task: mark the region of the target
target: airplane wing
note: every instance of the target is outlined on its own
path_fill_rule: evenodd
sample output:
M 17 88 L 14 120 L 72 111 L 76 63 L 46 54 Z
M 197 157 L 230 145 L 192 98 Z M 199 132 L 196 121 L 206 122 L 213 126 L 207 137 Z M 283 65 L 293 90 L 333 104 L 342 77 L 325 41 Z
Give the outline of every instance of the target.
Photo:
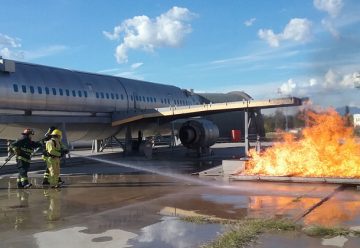
M 113 113 L 112 118 L 112 126 L 116 126 L 133 122 L 142 120 L 158 118 L 166 118 L 170 120 L 188 117 L 202 116 L 207 115 L 228 112 L 245 110 L 260 109 L 281 107 L 296 106 L 300 106 L 302 103 L 302 99 L 294 97 L 290 97 L 288 98 L 283 98 L 263 100 L 257 100 L 243 101 L 220 103 L 208 104 L 185 106 L 172 106 L 165 108 L 160 108 L 145 110 L 140 110 L 128 112 L 127 113 L 121 112 L 117 112 Z

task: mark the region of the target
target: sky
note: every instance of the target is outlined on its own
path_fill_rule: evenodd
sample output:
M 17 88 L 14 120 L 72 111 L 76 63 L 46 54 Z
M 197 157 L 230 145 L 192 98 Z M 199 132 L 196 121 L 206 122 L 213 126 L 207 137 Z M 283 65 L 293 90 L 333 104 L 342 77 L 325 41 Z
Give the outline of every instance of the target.
M 125 77 L 172 85 L 198 92 L 212 93 L 217 92 L 244 91 L 256 99 L 265 99 L 289 96 L 310 97 L 313 104 L 324 107 L 338 107 L 347 105 L 360 108 L 360 89 L 353 87 L 360 79 L 360 0 L 279 0 L 275 1 L 253 0 L 194 0 L 180 1 L 158 0 L 109 0 L 105 1 L 65 0 L 50 1 L 46 0 L 24 0 L 10 1 L 0 0 L 2 11 L 0 18 L 0 56 L 11 59 L 77 70 Z

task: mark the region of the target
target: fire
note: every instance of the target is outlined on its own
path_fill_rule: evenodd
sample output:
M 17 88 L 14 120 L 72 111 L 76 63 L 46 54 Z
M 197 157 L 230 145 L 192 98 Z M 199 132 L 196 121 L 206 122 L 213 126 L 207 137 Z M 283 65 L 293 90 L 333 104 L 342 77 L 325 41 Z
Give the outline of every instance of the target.
M 244 174 L 253 174 L 277 176 L 295 176 L 318 177 L 333 177 L 360 178 L 360 144 L 356 142 L 352 127 L 346 127 L 345 122 L 341 116 L 334 110 L 328 110 L 321 113 L 309 112 L 307 116 L 310 127 L 303 128 L 300 140 L 296 139 L 295 135 L 287 133 L 283 135 L 283 142 L 276 143 L 262 154 L 257 154 L 255 150 L 250 150 L 251 160 L 247 162 Z

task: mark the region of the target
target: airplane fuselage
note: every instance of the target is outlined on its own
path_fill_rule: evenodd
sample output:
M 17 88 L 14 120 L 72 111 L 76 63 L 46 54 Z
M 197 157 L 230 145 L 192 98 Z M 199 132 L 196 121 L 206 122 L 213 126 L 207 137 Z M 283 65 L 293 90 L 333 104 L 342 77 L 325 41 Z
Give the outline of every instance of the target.
M 95 74 L 26 63 L 20 62 L 14 62 L 14 71 L 0 70 L 0 110 L 3 115 L 12 115 L 16 114 L 33 115 L 77 116 L 81 119 L 85 116 L 101 116 L 108 117 L 115 112 L 139 111 L 149 109 L 173 106 L 187 106 L 201 103 L 201 98 L 197 95 L 174 86 L 112 76 Z M 84 139 L 88 140 L 95 139 L 102 139 L 117 134 L 124 136 L 124 127 L 112 127 L 108 124 L 100 123 L 93 123 L 75 124 L 70 122 L 66 124 L 69 141 Z M 22 128 L 26 126 L 38 129 L 42 135 L 51 123 L 30 123 L 25 121 L 21 123 L 0 123 L 0 139 L 14 139 L 19 136 Z M 159 128 L 158 123 L 134 123 L 133 132 L 143 131 L 145 135 L 154 132 L 168 134 L 169 128 Z M 58 121 L 55 125 L 61 125 Z
M 81 72 L 31 64 L 16 62 L 15 67 L 15 72 L 11 73 L 0 73 L 0 109 L 28 110 L 35 111 L 57 111 L 103 113 L 107 112 L 126 111 L 136 109 L 147 109 L 163 107 L 172 105 L 183 106 L 196 104 L 200 104 L 199 97 L 177 87 L 168 85 L 160 84 L 125 78 Z

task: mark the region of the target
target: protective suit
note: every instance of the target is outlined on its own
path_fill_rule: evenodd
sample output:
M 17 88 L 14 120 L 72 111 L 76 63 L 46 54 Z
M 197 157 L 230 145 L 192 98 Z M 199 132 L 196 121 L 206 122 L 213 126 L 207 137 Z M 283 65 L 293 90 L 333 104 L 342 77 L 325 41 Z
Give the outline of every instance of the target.
M 50 186 L 55 188 L 60 187 L 60 185 L 58 180 L 60 173 L 60 159 L 64 154 L 65 156 L 65 150 L 61 148 L 65 147 L 61 143 L 62 132 L 60 130 L 56 129 L 51 134 L 51 139 L 46 142 L 46 155 L 43 157 L 47 165 L 47 167 L 49 171 L 49 180 Z

